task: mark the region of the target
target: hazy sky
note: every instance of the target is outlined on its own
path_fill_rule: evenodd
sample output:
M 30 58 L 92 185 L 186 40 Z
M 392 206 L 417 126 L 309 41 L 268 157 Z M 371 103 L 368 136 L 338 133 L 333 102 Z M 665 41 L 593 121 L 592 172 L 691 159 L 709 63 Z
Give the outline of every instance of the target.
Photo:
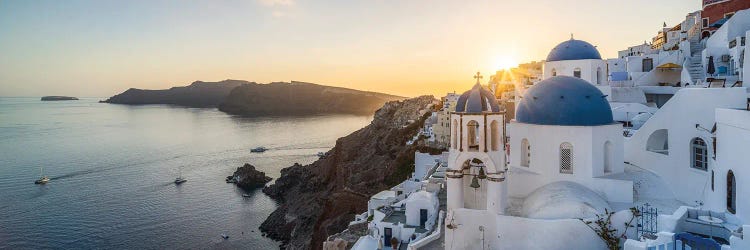
M 604 57 L 616 57 L 617 51 L 651 38 L 661 28 L 663 21 L 672 26 L 683 20 L 686 13 L 701 9 L 701 0 L 497 0 L 493 1 L 381 0 L 366 1 L 286 0 L 206 1 L 49 1 L 1 0 L 0 5 L 0 96 L 26 96 L 59 95 L 107 97 L 132 87 L 154 89 L 185 85 L 196 80 L 211 81 L 239 79 L 261 82 L 297 80 L 409 96 L 424 94 L 442 95 L 450 91 L 462 92 L 473 84 L 472 76 L 478 69 L 487 76 L 504 64 L 544 59 L 551 48 L 574 33 L 576 38 L 588 41 L 597 46 Z

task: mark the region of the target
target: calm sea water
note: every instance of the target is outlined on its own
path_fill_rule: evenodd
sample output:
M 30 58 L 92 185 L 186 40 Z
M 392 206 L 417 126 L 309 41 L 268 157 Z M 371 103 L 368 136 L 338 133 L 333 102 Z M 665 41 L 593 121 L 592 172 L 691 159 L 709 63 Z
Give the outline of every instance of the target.
M 17 249 L 63 248 L 68 249 L 145 249 L 232 248 L 277 249 L 278 243 L 262 236 L 257 228 L 277 204 L 258 190 L 251 192 L 249 198 L 242 197 L 243 191 L 223 181 L 244 163 L 251 163 L 274 178 L 279 177 L 279 170 L 296 162 L 305 164 L 315 160 L 317 151 L 326 151 L 334 145 L 336 139 L 365 126 L 372 117 L 352 116 L 320 116 L 297 118 L 246 118 L 231 116 L 214 109 L 195 109 L 159 105 L 139 106 L 100 104 L 93 98 L 78 101 L 42 102 L 37 98 L 0 98 L 0 248 Z M 32 182 L 39 177 L 41 167 L 51 180 L 47 185 L 36 185 Z M 180 168 L 188 182 L 178 186 L 172 183 Z M 270 150 L 262 154 L 250 153 L 250 148 L 266 145 Z M 224 232 L 231 237 L 226 241 L 219 237 Z

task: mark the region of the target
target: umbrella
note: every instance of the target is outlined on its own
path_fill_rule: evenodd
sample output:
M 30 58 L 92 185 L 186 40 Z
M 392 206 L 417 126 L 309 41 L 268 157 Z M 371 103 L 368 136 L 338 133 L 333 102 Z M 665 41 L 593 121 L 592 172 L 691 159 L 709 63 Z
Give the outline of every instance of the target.
M 713 56 L 709 56 L 708 61 L 707 72 L 709 75 L 713 75 L 715 72 L 716 71 L 715 66 L 713 60 Z

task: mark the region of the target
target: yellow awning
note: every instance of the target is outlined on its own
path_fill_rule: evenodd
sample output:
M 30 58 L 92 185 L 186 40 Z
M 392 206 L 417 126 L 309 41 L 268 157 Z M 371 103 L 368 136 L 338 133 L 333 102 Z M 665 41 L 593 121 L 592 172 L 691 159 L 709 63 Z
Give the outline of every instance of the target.
M 658 69 L 677 69 L 682 68 L 681 66 L 673 63 L 668 63 L 661 65 L 656 68 Z

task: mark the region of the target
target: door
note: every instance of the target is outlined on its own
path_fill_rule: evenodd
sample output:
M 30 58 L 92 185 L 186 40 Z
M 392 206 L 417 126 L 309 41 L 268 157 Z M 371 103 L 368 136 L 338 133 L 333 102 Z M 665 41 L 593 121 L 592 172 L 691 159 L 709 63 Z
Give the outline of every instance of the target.
M 730 169 L 727 175 L 727 209 L 730 213 L 735 214 L 736 212 L 736 188 L 735 177 L 733 173 Z
M 391 242 L 390 240 L 392 237 L 392 228 L 384 228 L 384 245 L 385 247 L 389 247 L 391 246 Z
M 425 226 L 425 224 L 428 218 L 428 210 L 426 209 L 420 209 L 420 227 L 424 228 Z

